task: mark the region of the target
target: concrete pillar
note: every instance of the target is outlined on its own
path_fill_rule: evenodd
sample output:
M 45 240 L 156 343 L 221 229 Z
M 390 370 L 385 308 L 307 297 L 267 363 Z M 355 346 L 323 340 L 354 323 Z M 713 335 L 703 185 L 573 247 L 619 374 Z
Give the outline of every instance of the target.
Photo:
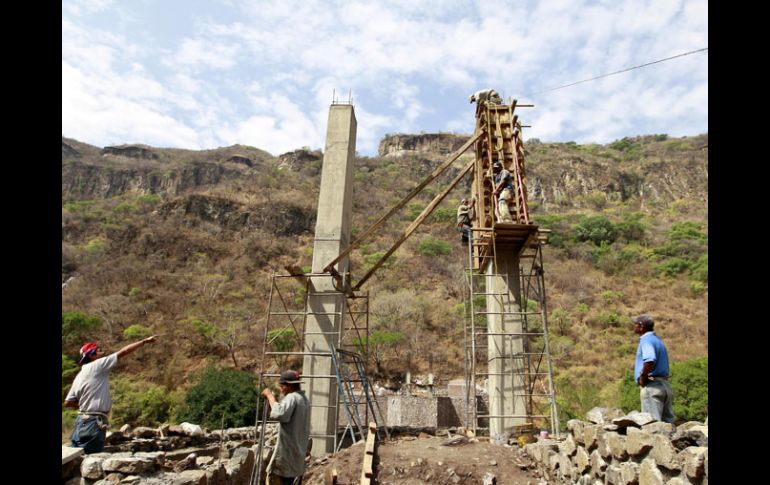
M 522 357 L 512 358 L 517 354 L 524 352 L 523 336 L 488 335 L 488 379 L 489 415 L 527 415 L 523 376 L 520 374 L 526 371 Z M 492 312 L 488 316 L 488 330 L 490 334 L 501 333 L 522 333 L 522 319 L 520 315 L 508 313 L 521 311 L 520 296 L 519 265 L 518 254 L 514 248 L 498 245 L 496 249 L 496 265 L 490 264 L 487 270 L 487 292 L 492 294 L 487 296 L 487 311 Z M 526 418 L 489 418 L 490 437 L 513 431 L 513 425 L 525 423 Z
M 313 273 L 321 273 L 326 265 L 349 245 L 351 224 L 352 198 L 352 186 L 357 123 L 352 105 L 331 105 L 329 114 L 319 197 L 312 267 Z M 334 376 L 335 370 L 331 358 L 327 356 L 305 356 L 303 365 L 305 388 L 311 407 L 311 417 L 310 432 L 313 439 L 312 455 L 317 456 L 334 451 L 334 435 L 336 431 L 335 407 L 337 398 L 337 380 L 320 376 Z M 312 277 L 308 297 L 309 314 L 306 321 L 305 352 L 329 352 L 339 344 L 338 337 L 346 306 L 345 294 L 336 290 L 331 277 Z M 348 272 L 349 262 L 346 257 L 335 266 L 340 275 Z

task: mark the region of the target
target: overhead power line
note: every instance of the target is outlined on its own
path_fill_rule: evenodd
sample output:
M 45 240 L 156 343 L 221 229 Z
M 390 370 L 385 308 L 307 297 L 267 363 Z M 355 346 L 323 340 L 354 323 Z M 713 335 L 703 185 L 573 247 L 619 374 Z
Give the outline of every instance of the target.
M 591 78 L 548 89 L 530 94 L 523 97 L 528 97 L 564 88 L 586 82 L 595 80 L 617 74 L 644 67 L 669 60 L 673 59 L 708 50 L 708 46 L 700 49 L 684 53 L 658 60 L 644 64 L 605 74 Z

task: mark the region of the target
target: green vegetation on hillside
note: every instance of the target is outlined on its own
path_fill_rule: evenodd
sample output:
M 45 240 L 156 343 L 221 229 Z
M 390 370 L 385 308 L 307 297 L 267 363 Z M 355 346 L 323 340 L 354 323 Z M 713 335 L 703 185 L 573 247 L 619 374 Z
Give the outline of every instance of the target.
M 62 284 L 62 393 L 77 373 L 77 351 L 85 340 L 96 340 L 110 352 L 149 332 L 160 335 L 155 346 L 142 350 L 115 370 L 115 405 L 123 422 L 146 424 L 203 419 L 219 428 L 223 412 L 234 422 L 247 422 L 237 403 L 203 412 L 209 389 L 198 372 L 212 365 L 254 376 L 260 367 L 271 275 L 292 264 L 309 271 L 312 261 L 313 234 L 320 176 L 310 165 L 291 167 L 257 149 L 238 146 L 206 151 L 152 149 L 160 156 L 155 162 L 100 156 L 98 150 L 71 143 L 84 153 L 81 161 L 71 158 L 62 161 Z M 707 167 L 707 135 L 683 138 L 654 135 L 625 138 L 606 145 L 527 142 L 525 164 L 531 214 L 535 223 L 552 231 L 543 255 L 556 389 L 562 418 L 581 417 L 593 405 L 618 406 L 624 401 L 620 382 L 633 361 L 636 341 L 627 317 L 644 312 L 651 313 L 675 363 L 707 357 L 708 260 Z M 435 374 L 439 388 L 463 374 L 463 328 L 466 315 L 464 269 L 467 265 L 467 248 L 461 245 L 453 216 L 461 198 L 470 196 L 470 187 L 464 180 L 365 284 L 370 296 L 369 365 L 378 378 L 403 379 L 405 372 Z M 445 156 L 421 152 L 397 158 L 357 157 L 353 194 L 353 234 L 365 230 L 430 173 Z M 435 195 L 451 181 L 459 169 L 452 166 L 350 257 L 354 281 L 370 269 Z M 283 295 L 287 305 L 305 301 L 304 287 Z M 236 153 L 254 160 L 254 168 L 225 161 Z M 277 349 L 297 336 L 269 334 Z M 245 378 L 229 376 L 233 387 L 246 388 Z M 250 397 L 239 394 L 217 398 L 233 403 Z M 248 421 L 253 425 L 254 401 L 250 403 Z

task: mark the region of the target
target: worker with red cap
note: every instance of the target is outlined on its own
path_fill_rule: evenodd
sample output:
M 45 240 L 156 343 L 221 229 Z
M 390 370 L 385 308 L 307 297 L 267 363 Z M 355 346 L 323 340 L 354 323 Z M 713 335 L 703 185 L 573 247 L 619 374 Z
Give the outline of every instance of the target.
M 81 347 L 79 364 L 83 367 L 75 378 L 65 400 L 64 407 L 77 408 L 79 411 L 71 437 L 71 442 L 73 447 L 83 448 L 86 454 L 99 452 L 103 449 L 112 401 L 109 391 L 109 374 L 117 365 L 118 359 L 133 352 L 140 347 L 147 343 L 154 342 L 158 336 L 152 336 L 128 345 L 116 352 L 106 356 L 101 347 L 95 342 L 87 342 Z

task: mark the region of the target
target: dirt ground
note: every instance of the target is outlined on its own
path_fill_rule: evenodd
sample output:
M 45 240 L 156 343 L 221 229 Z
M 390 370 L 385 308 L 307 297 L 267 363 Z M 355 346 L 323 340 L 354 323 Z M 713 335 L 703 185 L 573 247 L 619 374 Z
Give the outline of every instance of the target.
M 465 443 L 448 446 L 442 444 L 449 440 L 447 436 L 437 437 L 422 433 L 418 436 L 400 436 L 377 443 L 373 484 L 394 484 L 405 485 L 428 484 L 483 484 L 487 474 L 487 484 L 508 485 L 535 485 L 546 482 L 539 475 L 532 460 L 517 446 L 509 447 L 489 443 L 487 438 L 472 439 Z M 338 485 L 360 484 L 364 450 L 363 440 L 331 457 L 320 458 L 311 463 L 304 477 L 303 485 L 324 485 L 324 474 L 330 469 L 336 469 L 338 476 Z M 492 482 L 488 474 L 494 475 L 496 481 Z

